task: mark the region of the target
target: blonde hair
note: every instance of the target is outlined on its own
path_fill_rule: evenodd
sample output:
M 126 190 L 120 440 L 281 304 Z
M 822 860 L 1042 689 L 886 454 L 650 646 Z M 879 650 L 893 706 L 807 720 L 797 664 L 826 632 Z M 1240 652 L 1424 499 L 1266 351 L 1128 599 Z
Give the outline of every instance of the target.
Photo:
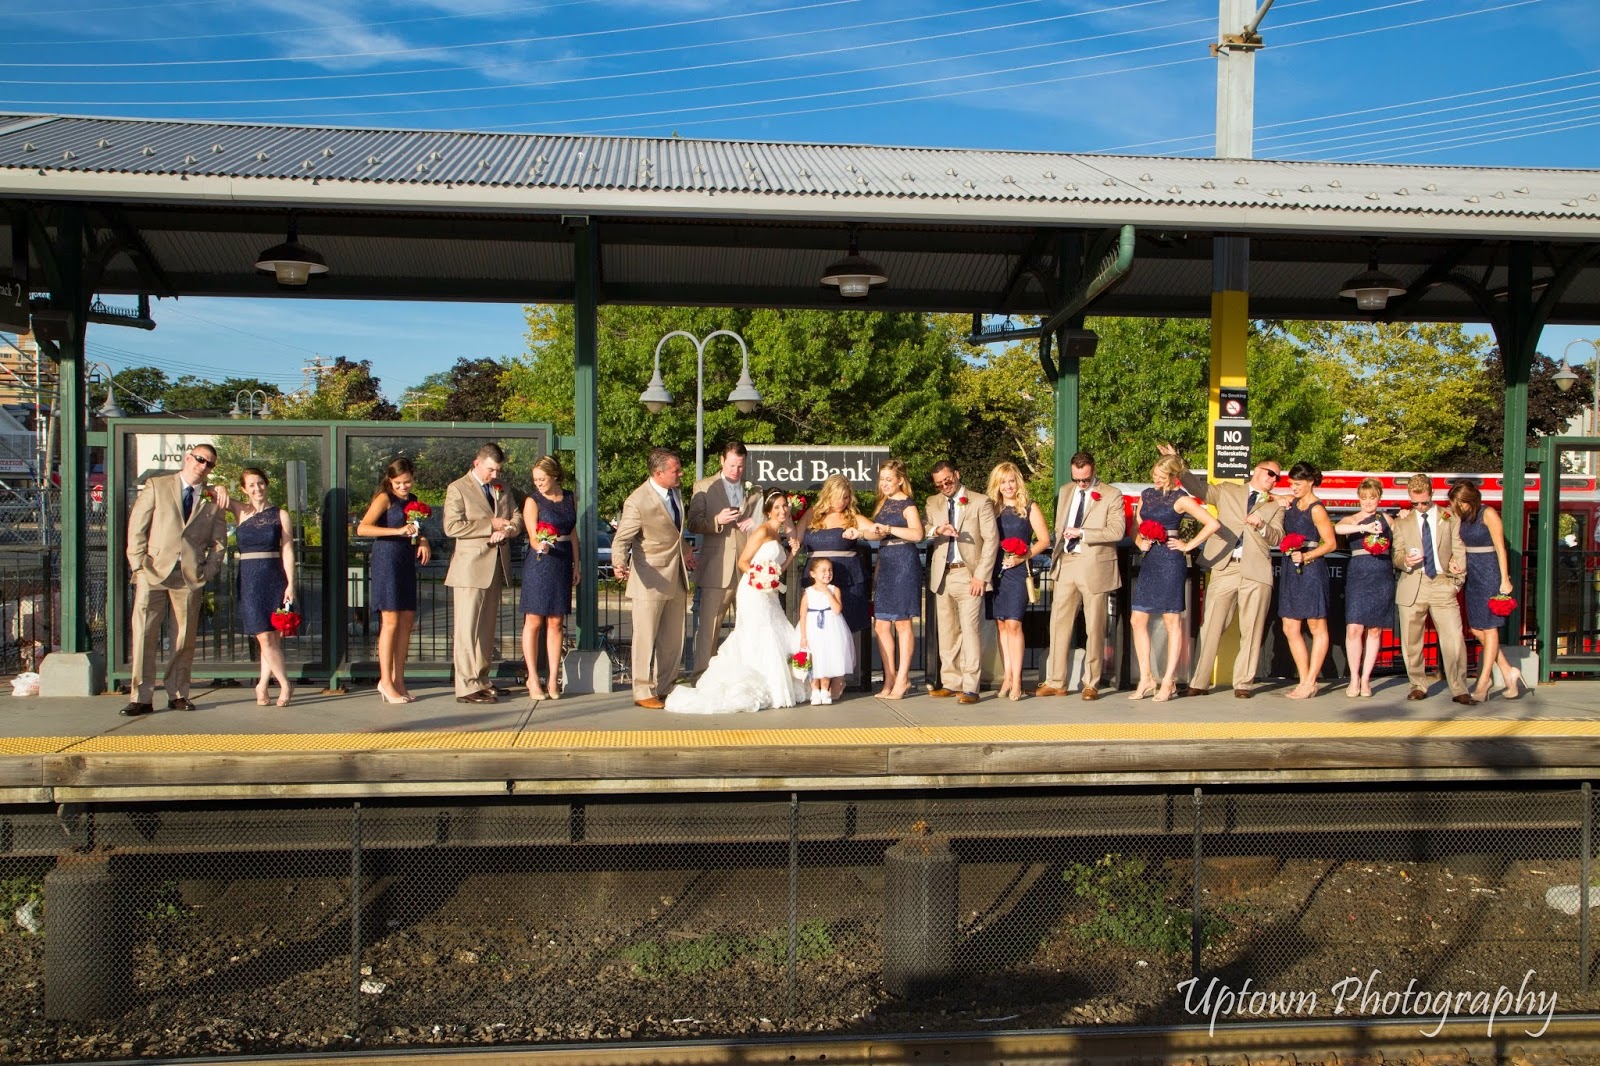
M 997 512 L 1004 506 L 999 486 L 1000 479 L 1008 474 L 1014 477 L 1017 485 L 1016 496 L 1016 512 L 1024 516 L 1029 514 L 1031 506 L 1031 498 L 1020 470 L 1014 463 L 1007 461 L 998 464 L 991 470 L 985 492 L 994 505 Z
M 1188 468 L 1182 459 L 1175 455 L 1163 454 L 1154 465 L 1153 469 L 1159 470 L 1166 475 L 1169 481 L 1169 487 L 1181 485 L 1181 478 Z
M 1381 500 L 1383 492 L 1383 484 L 1378 478 L 1369 476 L 1362 479 L 1357 486 L 1358 499 L 1370 493 L 1376 496 Z
M 855 527 L 858 516 L 856 508 L 854 492 L 849 481 L 840 474 L 835 474 L 828 477 L 823 483 L 808 512 L 809 526 L 819 522 L 829 514 L 834 506 L 843 501 L 845 505 L 841 513 L 846 520 L 846 528 Z
M 893 471 L 898 481 L 895 490 L 910 495 L 910 485 L 905 464 L 898 459 L 890 458 L 881 463 L 879 469 L 880 474 L 884 471 Z M 876 497 L 871 517 L 876 518 L 890 497 L 884 494 L 880 489 Z
M 563 469 L 559 461 L 552 455 L 543 455 L 533 463 L 530 471 L 535 470 L 543 471 L 559 486 L 563 479 Z

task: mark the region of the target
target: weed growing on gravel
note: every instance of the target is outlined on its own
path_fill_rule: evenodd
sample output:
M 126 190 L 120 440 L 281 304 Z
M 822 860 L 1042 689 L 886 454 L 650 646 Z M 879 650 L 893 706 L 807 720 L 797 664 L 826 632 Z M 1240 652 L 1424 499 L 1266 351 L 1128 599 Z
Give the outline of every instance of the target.
M 1112 943 L 1135 949 L 1177 953 L 1190 949 L 1190 911 L 1167 901 L 1163 888 L 1147 877 L 1148 865 L 1145 860 L 1112 852 L 1092 864 L 1076 863 L 1067 868 L 1062 876 L 1076 896 L 1092 903 L 1094 916 L 1077 927 L 1077 934 L 1086 939 Z M 1229 923 L 1209 915 L 1202 919 L 1202 939 L 1209 939 L 1226 931 Z
M 0 930 L 16 922 L 15 916 L 18 911 L 37 901 L 38 905 L 35 909 L 36 915 L 42 919 L 43 913 L 43 902 L 42 880 L 24 875 L 20 875 L 0 880 Z
M 189 915 L 182 903 L 181 895 L 176 881 L 166 880 L 152 887 L 146 901 L 146 909 L 140 912 L 144 919 L 154 922 L 172 922 L 181 921 Z
M 768 965 L 781 966 L 787 962 L 788 939 L 786 931 L 750 938 L 711 934 L 691 940 L 663 942 L 648 940 L 621 949 L 619 956 L 632 964 L 636 972 L 649 976 L 678 976 L 699 974 L 726 968 L 742 957 L 751 956 Z M 826 922 L 808 921 L 798 925 L 796 941 L 797 959 L 803 961 L 822 957 L 834 951 L 834 943 Z

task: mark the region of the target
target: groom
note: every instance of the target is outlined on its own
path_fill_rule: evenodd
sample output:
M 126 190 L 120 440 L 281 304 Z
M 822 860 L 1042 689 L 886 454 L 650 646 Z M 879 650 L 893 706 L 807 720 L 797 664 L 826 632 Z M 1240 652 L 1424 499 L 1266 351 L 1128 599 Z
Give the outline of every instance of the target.
M 733 438 L 724 446 L 720 472 L 695 483 L 688 511 L 688 530 L 700 536 L 696 584 L 699 601 L 693 672 L 696 677 L 704 672 L 714 652 L 724 617 L 732 606 L 740 577 L 736 564 L 750 529 L 757 524 L 762 492 L 754 483 L 743 480 L 748 450 L 743 442 Z

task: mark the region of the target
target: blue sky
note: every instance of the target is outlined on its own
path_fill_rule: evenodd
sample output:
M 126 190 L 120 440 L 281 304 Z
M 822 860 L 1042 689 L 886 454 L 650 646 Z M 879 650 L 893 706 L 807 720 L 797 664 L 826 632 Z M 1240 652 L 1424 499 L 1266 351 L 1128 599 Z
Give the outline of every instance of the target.
M 4 17 L 13 41 L 0 75 L 0 110 L 384 127 L 592 133 L 1182 155 L 1212 154 L 1217 0 L 549 0 L 151 0 L 14 0 Z M 1258 55 L 1255 154 L 1262 158 L 1600 168 L 1600 5 L 1591 0 L 1277 0 L 1261 26 L 1267 47 Z M 390 397 L 461 356 L 509 357 L 523 350 L 523 316 L 516 306 L 296 302 L 293 316 L 277 301 L 192 299 L 158 305 L 154 333 L 100 327 L 90 330 L 91 356 L 119 368 L 143 364 L 219 378 L 251 369 L 293 388 L 312 356 L 371 359 Z M 1550 355 L 1599 330 L 1551 328 L 1541 346 Z

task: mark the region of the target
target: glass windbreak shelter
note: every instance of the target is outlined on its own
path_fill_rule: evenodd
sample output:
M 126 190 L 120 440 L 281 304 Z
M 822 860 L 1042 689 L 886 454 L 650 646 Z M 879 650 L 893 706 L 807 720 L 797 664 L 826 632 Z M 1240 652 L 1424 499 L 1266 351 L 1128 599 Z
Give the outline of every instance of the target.
M 309 422 L 214 419 L 115 419 L 108 428 L 107 535 L 108 540 L 107 681 L 126 682 L 131 674 L 131 573 L 126 556 L 128 514 L 145 479 L 178 472 L 188 448 L 210 443 L 220 458 L 210 480 L 242 498 L 238 480 L 244 468 L 256 467 L 268 475 L 270 502 L 288 511 L 295 552 L 295 605 L 303 619 L 299 634 L 283 641 L 290 674 L 298 679 L 327 679 L 334 688 L 347 676 L 377 676 L 376 643 L 379 620 L 368 612 L 370 540 L 355 536 L 355 527 L 376 492 L 383 468 L 398 455 L 410 458 L 418 471 L 414 493 L 435 510 L 425 526 L 435 554 L 418 573 L 418 612 L 408 672 L 417 677 L 450 675 L 452 608 L 444 583 L 452 548 L 442 529 L 442 501 L 447 484 L 466 473 L 479 446 L 497 441 L 508 455 L 501 479 L 522 499 L 531 489 L 529 471 L 533 461 L 550 450 L 554 438 L 549 426 L 372 422 Z M 197 679 L 254 677 L 259 672 L 257 640 L 242 632 L 238 612 L 238 553 L 230 520 L 227 563 L 204 592 L 193 673 Z M 513 544 L 513 584 L 502 593 L 499 658 L 520 662 L 516 596 L 525 539 Z M 160 646 L 163 662 L 170 647 L 170 620 Z
M 1551 437 L 1544 441 L 1543 469 L 1552 475 L 1542 479 L 1536 556 L 1551 563 L 1528 568 L 1539 577 L 1535 603 L 1526 606 L 1537 611 L 1539 632 L 1546 635 L 1538 651 L 1542 678 L 1558 673 L 1600 674 L 1600 493 L 1592 476 L 1563 476 L 1563 470 L 1600 470 L 1600 437 Z

